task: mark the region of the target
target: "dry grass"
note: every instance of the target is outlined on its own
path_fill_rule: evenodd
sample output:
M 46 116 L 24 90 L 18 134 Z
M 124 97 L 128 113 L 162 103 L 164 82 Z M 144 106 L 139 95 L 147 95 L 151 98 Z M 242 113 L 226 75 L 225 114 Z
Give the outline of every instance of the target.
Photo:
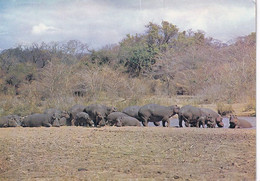
M 0 180 L 37 180 L 39 179 L 50 180 L 131 180 L 135 179 L 142 180 L 171 180 L 175 179 L 184 180 L 255 180 L 256 170 L 255 162 L 256 158 L 256 131 L 252 129 L 239 130 L 221 129 L 171 128 L 153 127 L 143 128 L 123 127 L 125 128 L 107 127 L 103 128 L 65 127 L 59 128 L 13 128 L 1 129 L 0 136 Z

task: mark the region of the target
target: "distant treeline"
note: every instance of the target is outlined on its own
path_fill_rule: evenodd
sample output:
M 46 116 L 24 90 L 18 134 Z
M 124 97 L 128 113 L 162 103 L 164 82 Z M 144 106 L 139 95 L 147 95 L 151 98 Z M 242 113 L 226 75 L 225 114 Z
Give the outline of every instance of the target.
M 150 96 L 173 97 L 177 95 L 185 95 L 196 96 L 204 103 L 214 103 L 218 102 L 231 103 L 250 101 L 255 102 L 256 86 L 256 34 L 252 32 L 249 36 L 239 37 L 231 43 L 227 44 L 206 36 L 204 32 L 190 30 L 180 32 L 176 25 L 163 20 L 160 25 L 150 23 L 146 26 L 146 30 L 143 34 L 128 35 L 116 45 L 109 45 L 97 50 L 90 49 L 88 45 L 76 40 L 72 40 L 64 43 L 57 42 L 34 44 L 28 46 L 22 45 L 15 48 L 4 50 L 0 53 L 0 63 L 1 67 L 0 78 L 0 94 L 2 98 L 0 104 L 2 112 L 20 112 L 24 111 L 33 112 L 38 109 L 42 109 L 46 105 L 50 106 L 62 104 L 66 107 L 69 102 L 77 102 L 81 96 L 85 102 L 93 102 L 114 100 L 127 101 L 129 105 L 136 103 L 145 97 Z

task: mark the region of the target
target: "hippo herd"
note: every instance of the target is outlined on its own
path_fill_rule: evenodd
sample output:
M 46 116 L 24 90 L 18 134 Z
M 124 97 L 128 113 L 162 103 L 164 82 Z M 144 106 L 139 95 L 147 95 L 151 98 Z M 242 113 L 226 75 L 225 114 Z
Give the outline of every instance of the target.
M 168 106 L 163 106 L 156 104 L 149 104 L 142 106 L 131 106 L 124 109 L 120 112 L 114 107 L 110 107 L 99 104 L 93 104 L 86 106 L 76 104 L 67 111 L 63 111 L 53 108 L 45 110 L 43 113 L 37 113 L 23 117 L 12 115 L 4 116 L 0 117 L 0 127 L 16 127 L 20 126 L 25 127 L 45 127 L 76 126 L 94 127 L 109 126 L 115 126 L 119 127 L 124 126 L 141 126 L 141 122 L 144 127 L 148 127 L 148 122 L 153 122 L 154 126 L 159 126 L 161 121 L 164 128 L 170 126 L 170 118 L 177 114 L 179 121 L 179 127 L 183 127 L 183 122 L 186 127 L 208 128 L 223 127 L 224 125 L 221 115 L 210 109 L 206 108 L 200 108 L 189 105 L 184 106 L 180 108 L 176 105 Z M 239 119 L 236 115 L 231 115 L 229 120 L 230 124 L 229 128 L 249 128 L 253 126 L 245 120 Z

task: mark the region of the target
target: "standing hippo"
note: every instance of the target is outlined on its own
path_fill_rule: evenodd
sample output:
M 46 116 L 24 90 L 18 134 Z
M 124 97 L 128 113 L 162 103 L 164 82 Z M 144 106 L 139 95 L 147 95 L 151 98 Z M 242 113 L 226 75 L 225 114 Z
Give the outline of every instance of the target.
M 182 127 L 182 120 L 183 122 L 184 120 L 186 128 L 187 127 L 191 126 L 190 125 L 194 127 L 200 127 L 201 124 L 203 128 L 206 123 L 208 127 L 215 127 L 215 121 L 210 114 L 203 113 L 201 109 L 190 105 L 185 105 L 187 106 L 183 106 L 179 111 L 178 117 L 179 119 L 179 127 Z
M 85 108 L 83 112 L 86 112 L 94 122 L 95 126 L 105 126 L 107 117 L 110 113 L 118 111 L 117 110 L 117 109 L 113 107 L 108 107 L 104 105 L 97 104 L 93 104 L 86 107 Z
M 47 127 L 51 127 L 53 125 L 59 126 L 59 123 L 58 118 L 57 118 L 53 115 L 45 114 L 41 114 L 35 113 L 37 114 L 33 114 L 26 117 L 22 120 L 21 126 L 26 127 L 40 127 L 42 126 Z
M 142 106 L 130 106 L 126 108 L 122 111 L 122 112 L 126 114 L 139 120 L 140 122 L 141 120 L 141 119 L 138 114 L 139 110 L 141 107 Z M 160 124 L 160 122 L 153 122 L 155 126 L 159 126 Z
M 200 109 L 205 115 L 209 115 L 209 114 L 211 115 L 214 120 L 215 118 L 215 121 L 218 127 L 223 127 L 224 125 L 223 121 L 222 121 L 223 119 L 221 115 L 214 111 L 210 109 L 206 108 L 200 108 Z
M 21 117 L 20 117 L 16 115 L 7 115 L 9 116 L 4 116 L 0 117 L 0 127 L 17 127 L 21 125 Z
M 67 120 L 67 125 L 70 126 L 74 125 L 75 118 L 77 113 L 82 112 L 84 111 L 82 110 L 84 110 L 86 106 L 80 105 L 81 104 L 77 104 L 73 106 L 69 109 L 68 113 L 70 118 Z
M 74 121 L 75 126 L 83 126 L 92 127 L 94 126 L 94 122 L 92 121 L 87 113 L 83 112 L 79 112 L 78 114 L 77 112 L 75 119 L 75 123 Z
M 127 126 L 136 126 L 140 127 L 141 125 L 139 121 L 139 120 L 136 119 L 136 118 L 128 116 L 124 116 L 116 119 L 116 124 L 114 124 L 118 127 Z
M 229 129 L 230 128 L 251 128 L 252 126 L 248 121 L 241 119 L 237 118 L 237 116 L 235 115 L 230 115 L 229 123 L 230 123 Z
M 124 117 L 128 116 L 129 117 L 127 114 L 120 112 L 114 112 L 110 113 L 107 117 L 107 124 L 111 126 L 114 126 L 116 123 L 118 118 L 123 117 Z
M 180 108 L 176 105 L 172 106 L 167 106 L 169 107 L 159 105 L 157 104 L 148 104 L 144 106 L 143 106 L 139 109 L 138 114 L 144 126 L 148 126 L 148 122 L 158 122 L 162 121 L 163 127 L 165 127 L 166 126 L 165 123 L 167 122 L 167 127 L 169 127 L 170 123 L 170 122 L 169 118 L 176 114 L 178 114 Z

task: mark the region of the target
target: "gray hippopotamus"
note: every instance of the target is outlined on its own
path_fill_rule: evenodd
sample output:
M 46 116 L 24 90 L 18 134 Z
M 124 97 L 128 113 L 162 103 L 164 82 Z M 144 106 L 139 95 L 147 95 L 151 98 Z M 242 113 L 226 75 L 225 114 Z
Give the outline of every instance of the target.
M 57 117 L 55 117 L 55 115 L 44 114 L 40 114 L 36 113 L 37 114 L 34 114 L 27 116 L 22 120 L 21 125 L 21 126 L 26 127 L 39 127 L 43 126 L 46 127 L 50 127 L 54 125 L 59 126 L 59 121 Z
M 172 106 L 167 106 L 169 107 L 159 105 L 157 104 L 148 104 L 144 106 L 143 106 L 139 109 L 138 114 L 144 126 L 148 126 L 148 122 L 158 122 L 162 121 L 163 127 L 165 127 L 166 126 L 165 123 L 167 123 L 167 128 L 168 126 L 169 128 L 170 122 L 169 118 L 178 113 L 180 108 L 176 105 Z
M 184 121 L 186 127 L 190 127 L 190 125 L 194 127 L 200 127 L 201 124 L 203 128 L 206 123 L 207 125 L 207 127 L 215 127 L 216 122 L 215 121 L 211 115 L 204 112 L 199 108 L 189 105 L 185 105 L 187 106 L 184 106 L 180 109 L 178 114 L 179 122 L 179 127 L 182 127 L 182 121 Z
M 139 110 L 141 107 L 142 106 L 130 106 L 126 108 L 122 111 L 122 112 L 126 114 L 139 120 L 140 122 L 141 120 L 141 119 L 138 114 Z M 159 126 L 160 124 L 160 122 L 153 122 L 155 126 Z
M 17 127 L 21 125 L 21 117 L 16 115 L 7 115 L 9 116 L 4 116 L 0 117 L 0 127 Z
M 223 127 L 224 125 L 223 121 L 222 121 L 223 119 L 221 115 L 214 111 L 208 108 L 200 108 L 200 109 L 205 115 L 209 115 L 209 113 L 214 120 L 215 118 L 215 121 L 218 127 Z
M 53 115 L 58 119 L 58 124 L 54 124 L 53 126 L 61 126 L 70 125 L 70 116 L 68 112 L 59 110 L 60 109 L 51 108 L 50 109 L 46 109 L 44 112 L 44 114 Z
M 130 107 L 126 107 L 125 110 L 124 108 L 122 112 L 126 114 L 139 120 L 141 119 L 138 114 L 138 112 L 141 107 L 142 106 L 128 106 Z
M 113 126 L 116 125 L 117 119 L 121 117 L 130 117 L 126 114 L 121 112 L 114 112 L 110 113 L 107 117 L 107 123 L 109 126 Z
M 75 119 L 75 123 L 74 121 L 75 126 L 81 126 L 92 127 L 94 126 L 94 122 L 92 121 L 87 113 L 83 112 L 79 112 L 78 114 L 77 112 Z
M 94 125 L 97 126 L 105 126 L 107 122 L 107 117 L 110 113 L 115 112 L 118 110 L 114 107 L 109 107 L 104 105 L 98 104 L 93 104 L 86 107 L 85 108 L 83 112 L 86 112 L 94 122 Z
M 127 126 L 136 126 L 140 127 L 141 125 L 139 121 L 139 120 L 136 119 L 136 118 L 128 116 L 122 116 L 124 117 L 120 117 L 116 119 L 116 124 L 114 124 L 118 127 Z
M 84 110 L 86 106 L 78 104 L 77 104 L 73 106 L 69 109 L 68 113 L 70 118 L 67 120 L 67 125 L 70 126 L 74 125 L 75 118 L 77 113 L 82 112 L 84 111 L 82 110 Z
M 250 123 L 247 121 L 246 120 L 237 118 L 237 116 L 235 115 L 230 115 L 229 122 L 230 125 L 229 128 L 250 128 L 252 127 L 251 123 Z

